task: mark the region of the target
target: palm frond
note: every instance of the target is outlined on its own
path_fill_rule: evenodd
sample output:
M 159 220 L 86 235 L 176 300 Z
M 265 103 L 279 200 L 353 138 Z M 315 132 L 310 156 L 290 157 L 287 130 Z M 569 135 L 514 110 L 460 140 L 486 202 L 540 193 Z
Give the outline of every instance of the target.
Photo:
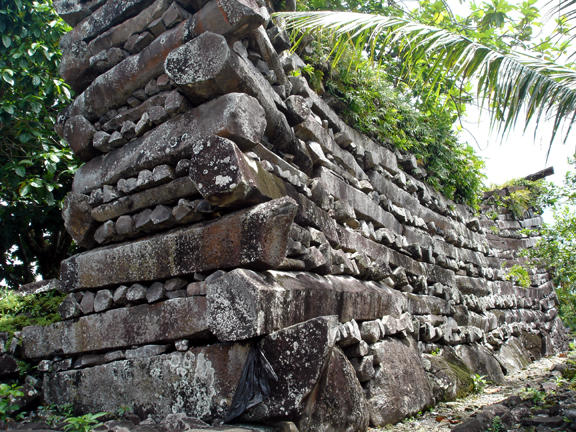
M 306 32 L 327 32 L 335 38 L 335 52 L 351 42 L 370 53 L 378 43 L 398 53 L 408 71 L 420 62 L 424 61 L 431 66 L 427 79 L 432 83 L 439 83 L 446 76 L 471 82 L 476 85 L 477 96 L 489 104 L 494 122 L 502 133 L 509 131 L 521 115 L 526 126 L 534 121 L 537 128 L 543 118 L 554 118 L 554 129 L 550 146 L 562 123 L 572 125 L 576 111 L 576 70 L 538 58 L 516 53 L 504 54 L 463 36 L 438 28 L 401 18 L 357 13 L 320 11 L 316 12 L 292 12 L 275 14 L 288 28 Z M 563 2 L 576 4 L 576 0 L 569 0 Z

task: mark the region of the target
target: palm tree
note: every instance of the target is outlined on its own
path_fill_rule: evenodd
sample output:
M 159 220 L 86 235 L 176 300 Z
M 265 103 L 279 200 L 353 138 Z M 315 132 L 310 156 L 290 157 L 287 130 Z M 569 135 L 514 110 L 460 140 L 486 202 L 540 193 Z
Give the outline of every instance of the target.
M 328 32 L 335 37 L 335 58 L 345 45 L 353 44 L 373 56 L 375 52 L 384 50 L 396 52 L 407 70 L 424 61 L 428 66 L 427 79 L 432 86 L 447 82 L 443 79 L 449 75 L 454 83 L 459 80 L 471 82 L 476 88 L 477 97 L 488 104 L 493 122 L 503 134 L 516 124 L 519 117 L 523 118 L 525 126 L 533 122 L 538 125 L 543 118 L 553 118 L 554 124 L 550 145 L 562 125 L 566 125 L 564 140 L 568 137 L 571 127 L 576 121 L 576 70 L 526 54 L 516 53 L 501 53 L 492 48 L 461 35 L 404 18 L 351 12 L 320 11 L 316 12 L 284 12 L 275 15 L 289 28 L 305 32 L 316 31 Z M 563 14 L 568 21 L 576 22 L 576 0 L 562 0 L 556 11 Z

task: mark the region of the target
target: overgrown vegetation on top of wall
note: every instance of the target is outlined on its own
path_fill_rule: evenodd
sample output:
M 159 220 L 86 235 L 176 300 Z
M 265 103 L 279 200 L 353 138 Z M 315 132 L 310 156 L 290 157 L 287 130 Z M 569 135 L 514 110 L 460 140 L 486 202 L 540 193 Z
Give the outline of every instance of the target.
M 555 194 L 553 185 L 543 179 L 534 181 L 523 179 L 513 179 L 499 186 L 494 186 L 486 191 L 483 206 L 492 206 L 507 210 L 517 219 L 523 219 L 527 210 L 533 210 L 539 214 L 543 212 L 545 208 L 553 204 L 555 200 L 553 195 Z
M 303 72 L 308 78 L 314 90 L 321 93 L 325 92 L 332 105 L 349 125 L 387 146 L 414 154 L 421 168 L 427 171 L 426 181 L 450 199 L 477 208 L 483 185 L 483 162 L 470 146 L 459 142 L 454 125 L 463 106 L 452 101 L 447 103 L 417 95 L 415 89 L 408 89 L 400 83 L 393 84 L 393 71 L 384 68 L 375 69 L 348 49 L 337 63 L 331 62 L 329 45 L 315 38 L 299 53 L 309 65 Z

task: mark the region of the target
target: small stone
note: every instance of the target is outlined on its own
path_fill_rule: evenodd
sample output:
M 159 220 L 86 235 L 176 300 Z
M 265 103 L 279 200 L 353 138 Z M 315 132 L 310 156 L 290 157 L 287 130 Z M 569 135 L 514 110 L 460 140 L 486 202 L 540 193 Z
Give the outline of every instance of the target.
M 116 234 L 114 221 L 110 221 L 112 220 L 106 222 L 97 229 L 94 234 L 94 238 L 98 244 L 102 244 L 111 240 L 115 237 Z
M 112 148 L 112 147 L 108 145 L 109 140 L 110 136 L 111 135 L 106 132 L 102 131 L 96 131 L 94 134 L 92 143 L 94 148 L 101 152 L 109 152 Z
M 380 339 L 382 335 L 381 334 L 380 323 L 375 320 L 373 321 L 368 321 L 361 323 L 360 328 L 362 339 L 368 343 L 374 343 Z
M 162 91 L 167 90 L 171 88 L 171 84 L 170 79 L 167 74 L 162 74 L 157 78 L 156 83 L 158 87 L 158 89 Z
M 128 141 L 129 140 L 133 138 L 136 134 L 135 130 L 136 126 L 136 124 L 132 121 L 125 121 L 122 125 L 120 133 L 121 133 L 124 139 Z
M 166 292 L 166 296 L 168 299 L 181 298 L 187 297 L 187 293 L 186 289 L 182 289 L 180 290 L 170 291 Z
M 154 184 L 161 184 L 169 182 L 175 178 L 175 174 L 173 168 L 168 165 L 161 165 L 154 168 L 152 172 L 152 176 Z
M 177 113 L 182 111 L 186 108 L 187 104 L 186 100 L 185 100 L 184 96 L 177 91 L 172 91 L 167 97 L 164 103 L 164 107 L 167 113 L 170 114 Z
M 137 179 L 133 177 L 126 179 L 121 179 L 117 182 L 117 186 L 116 186 L 118 190 L 119 191 L 124 194 L 129 194 L 131 193 L 137 189 Z
M 408 284 L 409 283 L 407 277 L 405 270 L 401 267 L 396 267 L 398 268 L 394 269 L 391 276 L 395 283 L 396 288 L 397 287 L 401 287 Z
M 144 90 L 144 89 L 141 88 L 133 92 L 132 96 L 140 100 L 141 101 L 143 101 L 147 99 L 147 96 Z
M 89 314 L 94 312 L 94 302 L 95 296 L 93 292 L 87 292 L 83 293 L 82 299 L 80 303 L 80 307 L 83 314 Z
M 159 90 L 156 79 L 152 79 L 147 83 L 145 87 L 145 91 L 148 96 L 152 96 L 158 93 L 160 91 Z
M 52 368 L 52 364 L 53 362 L 49 360 L 44 360 L 40 361 L 37 367 L 37 370 L 41 372 L 49 372 Z
M 59 306 L 58 310 L 61 316 L 64 320 L 71 319 L 80 316 L 82 313 L 81 305 L 78 302 L 74 294 L 68 294 Z
M 355 370 L 359 381 L 361 382 L 366 382 L 373 378 L 375 374 L 374 363 L 373 356 L 369 355 L 362 358 L 355 358 L 351 359 L 351 363 Z
M 153 106 L 149 108 L 148 113 L 150 120 L 151 123 L 155 125 L 162 123 L 168 116 L 168 111 L 164 108 L 160 106 Z
M 166 28 L 163 22 L 161 17 L 160 17 L 151 22 L 148 26 L 147 29 L 156 37 L 165 32 Z
M 112 149 L 117 148 L 123 145 L 126 141 L 123 137 L 121 133 L 119 131 L 115 131 L 109 136 L 108 143 L 108 148 Z
M 121 215 L 117 220 L 115 225 L 116 233 L 121 236 L 126 236 L 132 234 L 134 231 L 134 222 L 131 216 L 127 215 Z
M 96 206 L 102 203 L 103 201 L 103 192 L 101 188 L 100 188 L 93 190 L 90 194 L 89 200 L 89 204 L 92 206 Z
M 139 34 L 135 34 L 129 37 L 123 47 L 125 50 L 133 54 L 140 52 L 154 40 L 154 36 L 149 32 L 144 32 Z
M 172 278 L 168 280 L 167 280 L 164 285 L 166 291 L 173 291 L 181 289 L 185 287 L 188 283 L 185 279 L 179 278 Z
M 354 345 L 344 348 L 344 351 L 347 357 L 352 358 L 358 358 L 363 357 L 369 353 L 369 347 L 367 343 L 363 340 L 360 341 L 360 342 Z
M 104 354 L 104 359 L 106 362 L 110 362 L 124 359 L 125 355 L 124 351 L 113 351 Z
M 168 350 L 168 345 L 147 345 L 134 349 L 125 351 L 125 358 L 128 359 L 144 358 L 162 354 Z
M 141 117 L 135 127 L 135 134 L 138 136 L 142 135 L 145 132 L 150 129 L 152 123 L 149 115 L 146 111 Z
M 127 300 L 126 296 L 128 288 L 127 286 L 123 285 L 122 285 L 115 289 L 113 297 L 114 304 L 118 306 L 122 306 L 127 304 Z
M 138 213 L 134 216 L 135 228 L 138 231 L 142 230 L 146 230 L 152 226 L 153 226 L 152 222 L 150 218 L 152 211 L 151 209 L 146 209 L 141 212 Z
M 172 209 L 164 205 L 157 205 L 154 209 L 150 215 L 150 219 L 153 225 L 158 225 L 170 223 L 172 220 L 173 222 Z
M 126 300 L 131 303 L 136 302 L 140 302 L 146 299 L 146 287 L 140 284 L 136 283 L 131 285 L 128 289 L 126 293 Z
M 106 289 L 107 290 L 102 290 L 98 291 L 94 299 L 94 312 L 100 312 L 109 309 L 113 304 L 113 296 L 111 291 Z
M 180 177 L 184 176 L 188 174 L 190 168 L 191 162 L 189 159 L 182 159 L 178 161 L 178 162 L 175 169 L 175 175 L 179 177 Z
M 194 203 L 184 199 L 180 199 L 177 206 L 172 209 L 172 214 L 175 220 L 179 223 L 185 223 L 197 220 L 199 220 L 203 217 L 194 211 Z
M 338 344 L 342 347 L 350 346 L 358 343 L 362 340 L 359 327 L 355 320 L 350 321 L 340 325 L 338 329 L 337 340 Z
M 187 296 L 202 296 L 206 295 L 206 290 L 207 286 L 205 282 L 192 282 L 187 285 L 186 289 L 187 293 Z
M 52 367 L 53 371 L 58 372 L 72 369 L 73 361 L 71 358 L 68 358 L 60 361 L 54 361 Z
M 103 193 L 103 202 L 105 203 L 110 202 L 118 198 L 120 195 L 115 187 L 111 185 L 104 185 L 102 189 Z
M 127 104 L 129 107 L 134 108 L 140 105 L 141 101 L 140 100 L 132 96 L 127 99 Z
M 154 282 L 146 291 L 146 299 L 148 303 L 152 303 L 160 300 L 164 298 L 165 292 L 165 285 L 160 282 Z
M 151 184 L 153 180 L 152 173 L 150 170 L 143 170 L 138 173 L 138 177 L 137 181 L 138 189 L 143 189 L 147 188 Z

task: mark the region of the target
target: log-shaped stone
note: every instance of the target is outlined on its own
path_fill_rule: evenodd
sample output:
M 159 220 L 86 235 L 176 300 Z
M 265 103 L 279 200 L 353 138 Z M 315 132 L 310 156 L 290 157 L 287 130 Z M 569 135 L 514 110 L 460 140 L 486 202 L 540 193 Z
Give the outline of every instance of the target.
M 161 164 L 175 165 L 180 159 L 191 159 L 203 139 L 216 135 L 232 139 L 244 148 L 249 148 L 257 144 L 263 136 L 266 124 L 262 108 L 256 99 L 245 94 L 231 93 L 211 101 L 176 117 L 162 124 L 141 138 L 134 140 L 120 148 L 93 159 L 79 169 L 74 177 L 73 190 L 80 193 L 86 193 L 103 185 L 116 183 L 119 179 L 137 175 L 139 171 L 153 168 Z
M 223 276 L 207 283 L 207 295 L 210 313 L 209 325 L 212 332 L 222 341 L 230 341 L 246 339 L 265 334 L 318 316 L 329 315 L 338 315 L 341 323 L 352 319 L 371 320 L 387 315 L 399 316 L 407 307 L 406 302 L 402 294 L 381 284 L 361 281 L 348 276 L 331 276 L 323 277 L 307 273 L 295 273 L 272 271 L 260 274 L 246 269 L 236 269 Z
M 141 240 L 109 247 L 97 249 L 76 255 L 62 262 L 61 269 L 62 286 L 65 291 L 71 291 L 139 281 L 149 281 L 185 275 L 212 270 L 248 266 L 260 268 L 273 268 L 279 265 L 285 257 L 286 247 L 291 225 L 297 209 L 296 203 L 290 198 L 285 197 L 228 215 L 206 225 L 187 227 Z
M 56 355 L 71 355 L 88 352 L 118 349 L 132 346 L 186 338 L 201 339 L 207 336 L 206 303 L 205 298 L 196 296 L 169 300 L 152 305 L 145 304 L 126 308 L 114 309 L 101 313 L 81 317 L 76 321 L 64 321 L 45 326 L 34 326 L 26 327 L 23 332 L 23 354 L 25 358 L 33 359 L 46 358 Z
M 198 150 L 191 159 L 190 176 L 201 195 L 211 203 L 222 207 L 243 205 L 265 201 L 286 195 L 286 189 L 282 180 L 263 169 L 258 162 L 246 158 L 233 141 L 218 137 L 213 137 L 198 145 Z

